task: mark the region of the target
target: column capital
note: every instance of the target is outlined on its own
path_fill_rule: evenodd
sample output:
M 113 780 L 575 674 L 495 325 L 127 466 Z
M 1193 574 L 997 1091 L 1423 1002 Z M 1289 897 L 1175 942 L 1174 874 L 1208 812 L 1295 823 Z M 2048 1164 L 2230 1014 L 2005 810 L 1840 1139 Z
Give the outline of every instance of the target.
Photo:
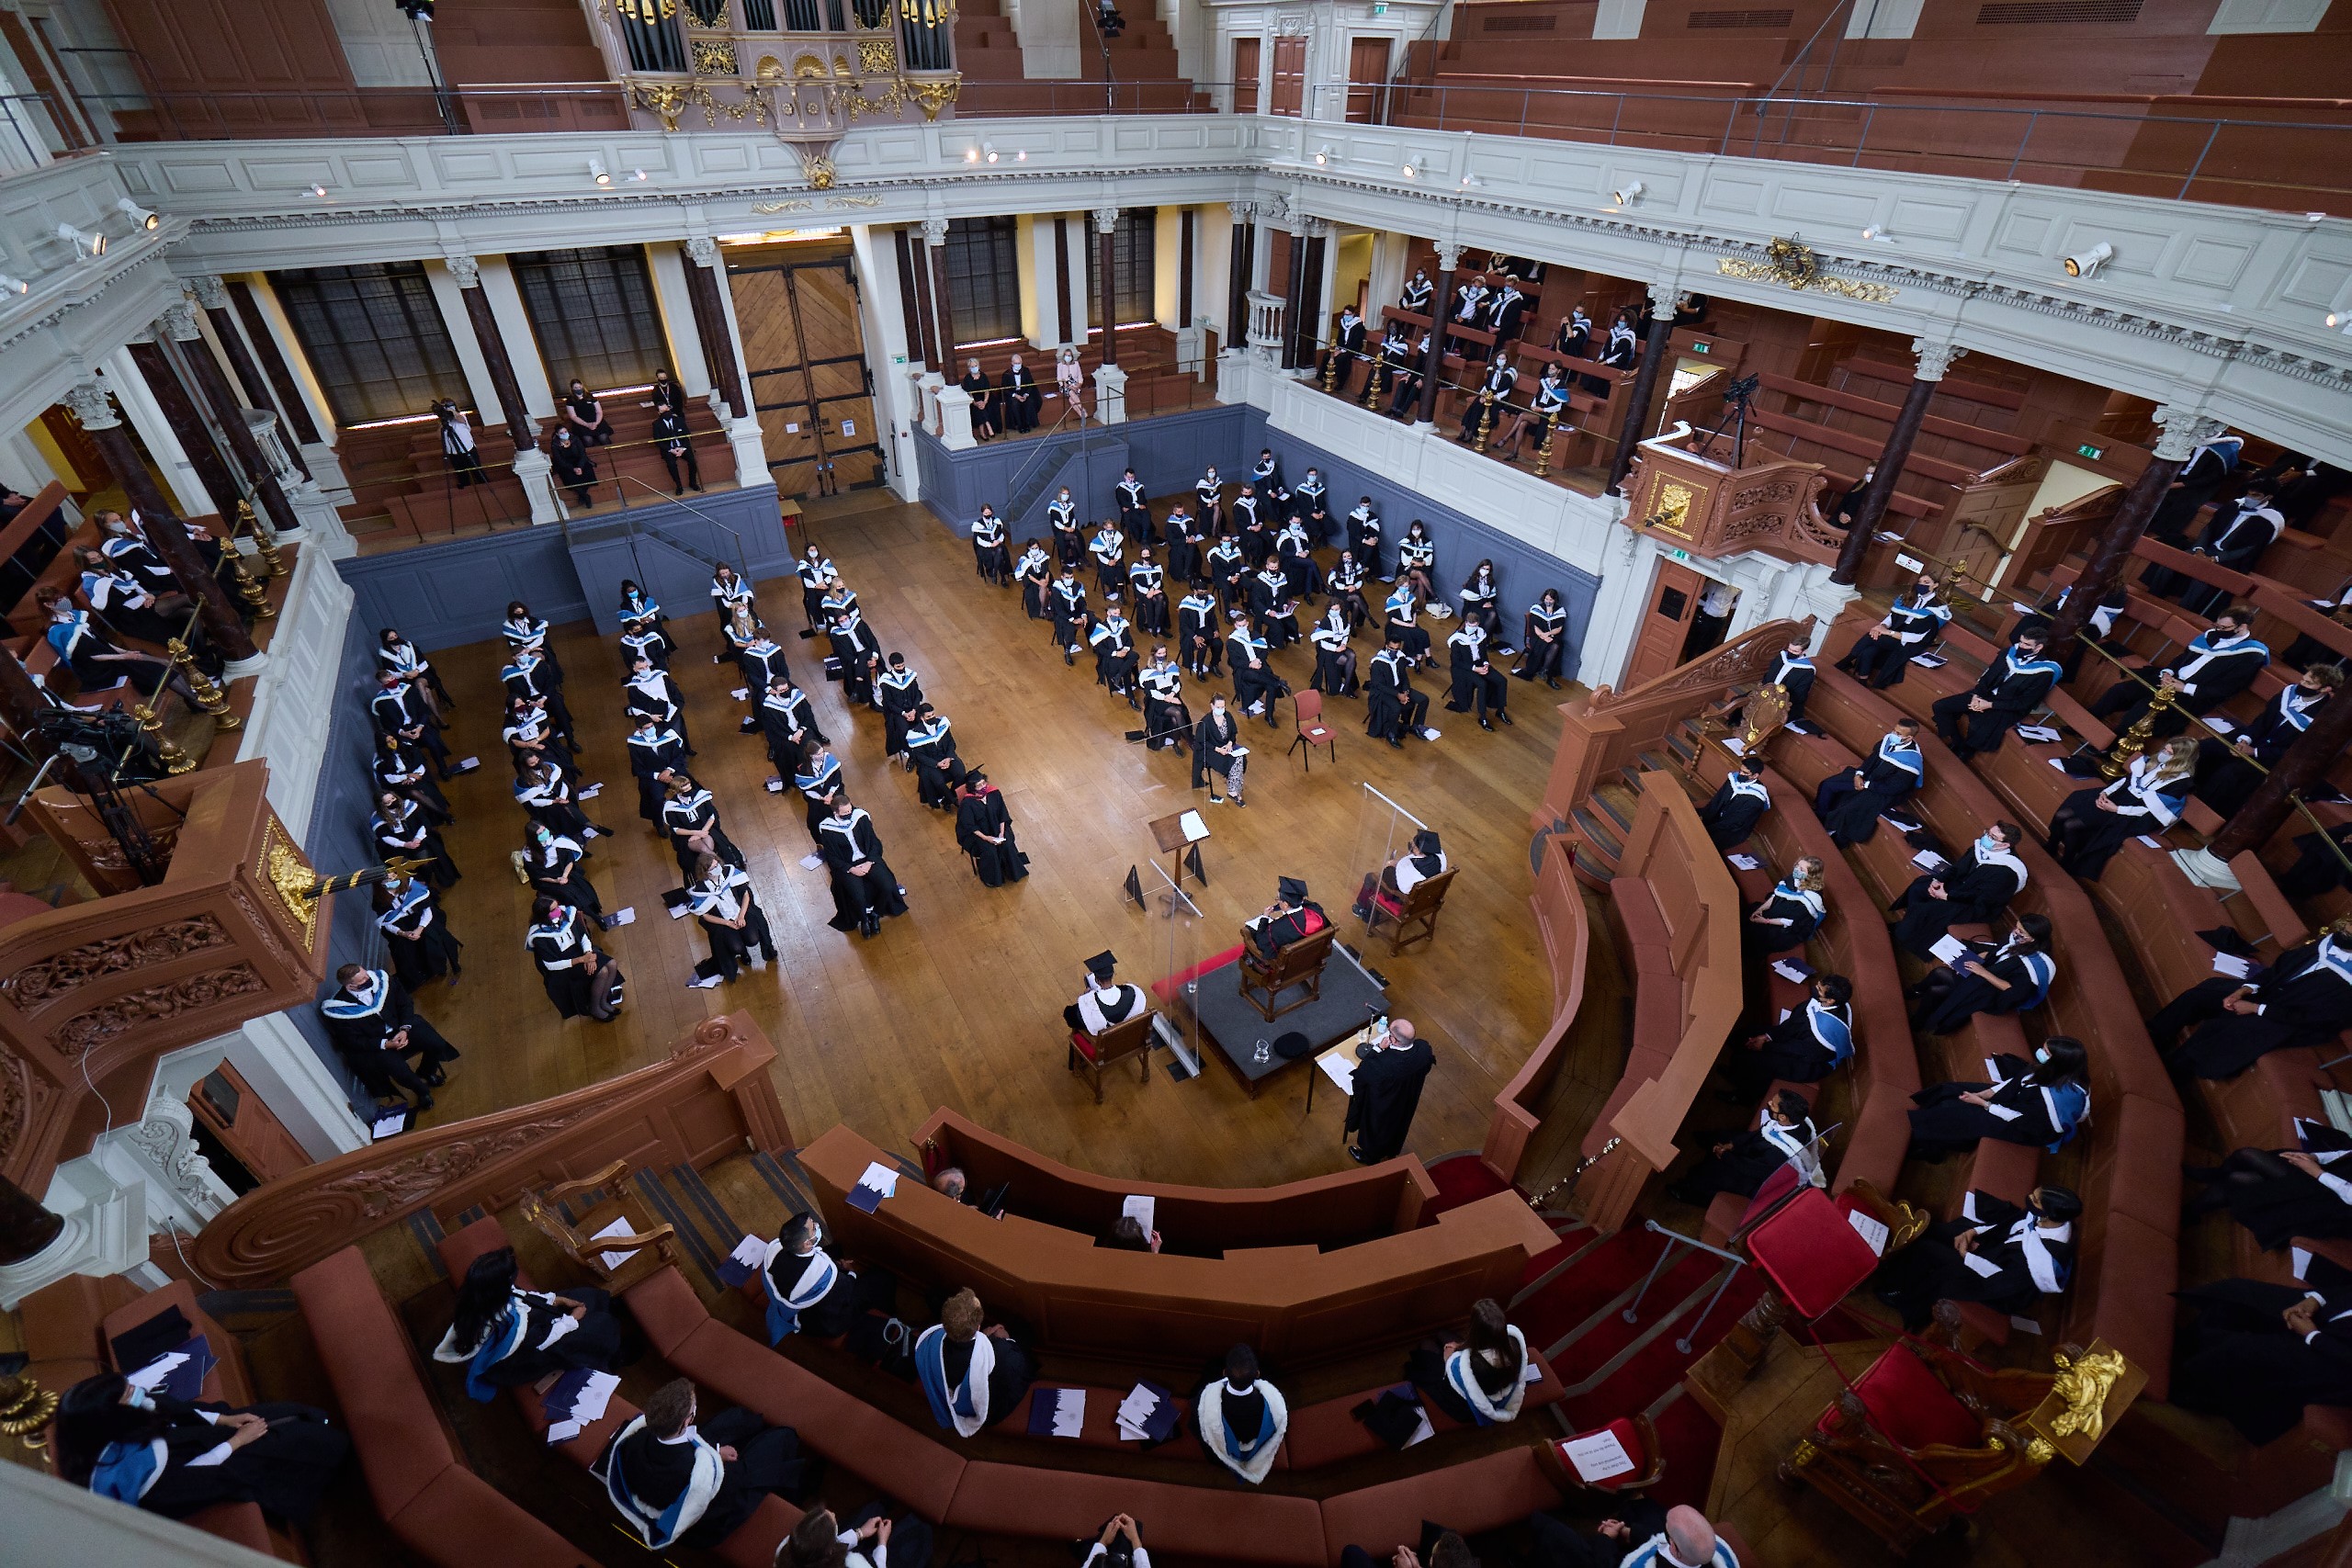
M 1331 220 L 1327 219 L 1300 215 L 1294 220 L 1293 231 L 1300 238 L 1320 238 L 1329 236 L 1333 227 Z
M 1438 244 L 1437 256 L 1439 270 L 1442 272 L 1457 271 L 1463 252 L 1463 247 L 1456 243 L 1442 242 Z M 1439 308 L 1442 310 L 1451 308 L 1444 301 L 1439 301 Z
M 200 275 L 182 281 L 205 310 L 229 309 L 230 301 L 224 279 L 215 275 Z
M 61 400 L 85 431 L 98 431 L 117 427 L 121 423 L 105 383 L 94 378 L 77 384 L 67 390 Z
M 165 307 L 157 320 L 157 324 L 173 342 L 187 343 L 198 341 L 201 335 L 197 315 L 197 306 L 191 301 L 185 299 Z
M 933 247 L 943 247 L 949 232 L 950 224 L 948 220 L 943 217 L 926 218 L 922 222 L 922 229 L 926 245 Z
M 474 255 L 462 254 L 450 254 L 444 258 L 446 266 L 461 289 L 472 289 L 480 287 L 479 261 Z
M 1652 319 L 1659 321 L 1671 321 L 1682 291 L 1679 279 L 1668 277 L 1651 280 L 1646 286 Z
M 1093 208 L 1091 214 L 1094 231 L 1099 235 L 1113 234 L 1116 230 L 1121 209 L 1114 205 Z
M 718 265 L 718 253 L 716 240 L 709 236 L 691 236 L 684 242 L 684 250 L 689 260 L 698 266 L 716 268 Z
M 1915 379 L 1932 382 L 1940 381 L 1946 375 L 1952 362 L 1968 351 L 1948 341 L 1939 341 L 1916 337 L 1910 345 L 1916 357 Z
M 1253 218 L 1257 207 L 1253 201 L 1243 199 L 1233 199 L 1227 203 L 1231 220 L 1236 223 L 1246 223 Z
M 2225 428 L 2222 423 L 2189 407 L 2165 404 L 2155 409 L 2154 419 L 2162 431 L 2155 444 L 2154 454 L 2158 460 L 2184 462 L 2193 456 L 2198 446 L 2221 435 Z

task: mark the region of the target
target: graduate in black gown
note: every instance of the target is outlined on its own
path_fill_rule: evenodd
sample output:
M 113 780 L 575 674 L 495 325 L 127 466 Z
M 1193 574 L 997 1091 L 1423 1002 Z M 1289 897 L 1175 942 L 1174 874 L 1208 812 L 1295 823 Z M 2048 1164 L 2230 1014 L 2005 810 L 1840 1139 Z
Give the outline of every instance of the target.
M 2022 840 L 2022 829 L 2012 822 L 1996 822 L 1968 849 L 1958 865 L 1915 878 L 1889 907 L 1902 916 L 1893 931 L 1895 942 L 1922 960 L 1933 957 L 1933 945 L 1953 924 L 1985 923 L 2028 884 L 2028 869 L 2013 852 Z
M 609 998 L 616 1017 L 622 996 L 616 959 L 597 950 L 586 931 L 587 919 L 571 906 L 543 894 L 534 900 L 531 924 L 526 932 L 526 944 L 542 976 L 544 989 L 562 1019 L 594 1015 L 594 998 L 600 974 L 608 967 L 615 970 Z
M 2284 686 L 2267 702 L 2260 715 L 2226 742 L 2210 735 L 2199 740 L 2196 780 L 2192 794 L 2225 818 L 2237 812 L 2296 738 L 2311 726 L 2318 711 L 2342 687 L 2345 672 L 2338 664 L 2312 662 L 2302 668 L 2294 682 Z
M 821 855 L 824 845 L 821 828 L 842 792 L 842 765 L 825 742 L 820 741 L 814 752 L 808 753 L 791 781 L 804 799 L 806 828 Z
M 182 1518 L 215 1505 L 254 1503 L 271 1515 L 297 1525 L 305 1524 L 347 1456 L 351 1441 L 324 1411 L 296 1404 L 272 1403 L 235 1409 L 218 1402 L 192 1403 L 135 1388 L 119 1373 L 103 1372 L 75 1382 L 58 1400 L 53 1436 L 57 1474 L 67 1483 L 167 1517 Z
M 1939 1300 L 1980 1303 L 2015 1315 L 2032 1315 L 2044 1297 L 2062 1293 L 2070 1280 L 2078 1241 L 2075 1224 L 2082 1212 L 2081 1199 L 2070 1189 L 2046 1183 L 2031 1191 L 2023 1209 L 1980 1190 L 1967 1193 L 1962 1216 L 1934 1226 L 1882 1262 L 1871 1282 L 1875 1296 L 1902 1314 L 1905 1328 L 1915 1333 L 1928 1326 Z
M 379 808 L 370 819 L 370 836 L 379 857 L 389 863 L 396 857 L 425 863 L 420 874 L 438 888 L 447 888 L 461 877 L 438 831 L 427 821 L 421 807 L 411 797 L 389 791 L 379 796 Z
M 854 705 L 876 705 L 875 686 L 882 663 L 882 651 L 876 632 L 863 621 L 860 613 L 853 607 L 835 615 L 830 633 L 831 648 L 840 671 L 843 700 Z
M 787 679 L 771 683 L 760 705 L 757 716 L 777 785 L 788 785 L 799 771 L 811 743 L 822 743 L 828 739 L 817 724 L 808 696 Z
M 446 973 L 453 987 L 461 974 L 460 947 L 429 886 L 413 877 L 389 876 L 378 886 L 379 910 L 375 921 L 385 935 L 394 971 L 402 986 L 412 992 Z
M 1402 1371 L 1423 1400 L 1463 1427 L 1503 1425 L 1518 1418 L 1524 1406 L 1529 1353 L 1522 1332 L 1510 1324 L 1500 1303 L 1484 1297 L 1472 1305 L 1468 1325 L 1460 1340 L 1428 1340 L 1408 1354 Z
M 1894 729 L 1883 736 L 1872 756 L 1860 768 L 1828 775 L 1815 792 L 1815 810 L 1833 842 L 1845 847 L 1868 842 L 1874 835 L 1881 817 L 1913 794 L 1924 781 L 1924 759 L 1917 744 L 1917 721 L 1907 717 L 1897 720 Z
M 466 1392 L 475 1402 L 491 1402 L 499 1390 L 535 1383 L 549 1374 L 576 1370 L 615 1371 L 621 1350 L 622 1329 L 605 1290 L 575 1286 L 559 1293 L 525 1289 L 518 1283 L 519 1269 L 514 1249 L 503 1247 L 475 1258 L 459 1285 L 452 1324 L 433 1353 L 435 1360 L 466 1366 Z
M 1524 617 L 1521 656 L 1513 675 L 1521 680 L 1544 679 L 1550 689 L 1559 689 L 1564 668 L 1567 615 L 1558 590 L 1546 588 Z
M 684 770 L 686 749 L 684 738 L 673 728 L 660 725 L 650 713 L 639 713 L 627 742 L 630 765 L 638 785 L 640 817 L 660 832 L 662 804 L 666 784 Z
M 1668 1189 L 1670 1196 L 1703 1209 L 1716 1193 L 1727 1191 L 1752 1198 L 1770 1176 L 1792 1160 L 1809 1158 L 1817 1132 L 1804 1097 L 1793 1089 L 1784 1089 L 1758 1111 L 1752 1127 L 1710 1145 L 1710 1152 Z
M 1438 739 L 1440 732 L 1426 724 L 1430 696 L 1410 685 L 1411 663 L 1399 632 L 1392 626 L 1388 631 L 1385 647 L 1372 658 L 1365 680 L 1367 734 L 1385 739 L 1394 748 L 1402 749 L 1404 737 L 1410 733 L 1430 742 Z
M 1356 1138 L 1349 1149 L 1350 1157 L 1358 1164 L 1372 1165 L 1401 1156 L 1427 1076 L 1434 1066 L 1434 1053 L 1429 1043 L 1419 1038 L 1408 1020 L 1392 1020 L 1384 1033 L 1357 1049 L 1359 1060 L 1342 1130 Z
M 988 886 L 999 886 L 1027 877 L 1028 858 L 1018 846 L 1011 816 L 1001 792 L 988 780 L 984 771 L 976 769 L 968 772 L 956 794 L 956 837 L 959 846 L 972 858 L 977 876 Z
M 883 856 L 883 845 L 866 812 L 838 794 L 827 817 L 819 826 L 820 846 L 830 872 L 836 913 L 828 924 L 839 931 L 860 931 L 869 940 L 879 932 L 881 919 L 906 913 L 904 892 Z
M 1827 974 L 1815 976 L 1805 1003 L 1761 1032 L 1751 1033 L 1724 1054 L 1722 1066 L 1733 1087 L 1720 1096 L 1728 1103 L 1749 1105 L 1758 1101 L 1770 1083 L 1777 1080 L 1807 1083 L 1818 1082 L 1847 1063 L 1853 1051 L 1851 981 L 1842 975 Z
M 892 651 L 876 682 L 876 696 L 885 718 L 885 758 L 903 757 L 907 750 L 907 733 L 917 710 L 924 705 L 924 695 L 918 674 L 907 667 L 903 653 Z
M 1733 850 L 1746 841 L 1771 803 L 1769 791 L 1762 779 L 1762 761 L 1751 755 L 1737 759 L 1724 784 L 1698 813 L 1712 842 L 1720 850 Z
M 1013 577 L 1021 585 L 1024 615 L 1033 622 L 1047 616 L 1046 597 L 1052 574 L 1049 556 L 1038 541 L 1033 538 L 1026 542 L 1023 553 L 1013 565 Z
M 1939 736 L 1962 759 L 1996 750 L 2013 728 L 2024 721 L 2041 705 L 2050 690 L 2064 674 L 2060 663 L 2044 656 L 2044 640 L 2039 628 L 2020 628 L 2008 649 L 1987 665 L 1971 689 L 1938 699 L 1930 705 Z
M 2285 1150 L 2248 1148 L 2234 1150 L 2215 1168 L 2184 1167 L 2185 1177 L 2205 1187 L 2183 1210 L 2188 1217 L 2225 1211 L 2250 1233 L 2263 1250 L 2278 1251 L 2294 1245 L 2299 1238 L 2335 1239 L 2352 1235 L 2352 1140 L 2328 1125 L 2298 1119 L 2305 1147 Z
M 954 791 L 965 775 L 949 719 L 927 703 L 918 707 L 908 730 L 905 745 L 917 779 L 919 797 L 924 807 L 949 811 L 954 810 Z
M 1747 913 L 1743 929 L 1744 946 L 1752 955 L 1766 956 L 1804 947 L 1827 911 L 1823 892 L 1826 870 L 1821 858 L 1809 855 L 1799 858 L 1792 866 L 1788 876 L 1777 884 L 1769 897 Z
M 2127 773 L 2100 788 L 2078 790 L 2070 794 L 2052 814 L 2046 846 L 2062 869 L 2086 880 L 2098 880 L 2113 856 L 2132 836 L 2161 833 L 2177 820 L 2193 786 L 2199 743 L 2184 735 L 2165 742 L 2160 752 L 2133 756 Z
M 513 792 L 517 804 L 523 807 L 532 824 L 570 839 L 583 846 L 598 836 L 609 836 L 611 830 L 590 822 L 578 804 L 570 781 L 554 759 L 543 759 L 515 781 Z
M 1912 659 L 1931 647 L 1953 615 L 1935 578 L 1923 573 L 1909 592 L 1895 600 L 1887 615 L 1854 644 L 1837 666 L 1875 688 L 1883 689 L 1900 682 Z
M 769 1426 L 757 1413 L 736 1406 L 697 1424 L 698 1404 L 693 1382 L 682 1377 L 650 1394 L 639 1416 L 617 1430 L 592 1469 L 625 1523 L 652 1550 L 659 1552 L 676 1543 L 705 1549 L 715 1548 L 747 1521 L 771 1494 L 790 1497 L 801 1494 L 807 1461 L 801 1458 L 793 1428 Z
M 743 864 L 743 855 L 723 831 L 713 795 L 690 774 L 680 772 L 670 780 L 662 810 L 662 828 L 671 841 L 682 875 L 691 875 L 703 855 L 715 854 L 733 864 Z
M 1247 806 L 1241 794 L 1247 772 L 1247 748 L 1240 738 L 1238 720 L 1229 710 L 1227 697 L 1221 693 L 1212 694 L 1210 707 L 1192 735 L 1193 770 L 1192 788 L 1209 788 L 1211 805 L 1230 802 L 1238 806 Z
M 2287 1435 L 2301 1423 L 2306 1406 L 2352 1404 L 2352 1272 L 2324 1257 L 2298 1251 L 2295 1285 L 2233 1278 L 2176 1293 L 2197 1311 L 2179 1334 L 2167 1402 L 2180 1408 L 2227 1418 L 2249 1442 L 2263 1446 Z
M 1142 694 L 1145 723 L 1145 743 L 1148 750 L 1182 750 L 1188 745 L 1194 726 L 1182 694 L 1182 672 L 1164 645 L 1155 647 L 1151 660 L 1138 672 L 1137 686 Z
M 1336 601 L 1328 606 L 1324 617 L 1309 630 L 1308 639 L 1316 650 L 1315 669 L 1310 683 L 1313 689 L 1333 697 L 1355 696 L 1361 690 L 1354 651 L 1351 645 L 1351 625 L 1346 609 Z
M 2006 1054 L 1986 1059 L 1990 1082 L 1957 1081 L 1930 1085 L 1913 1095 L 1911 1153 L 1933 1163 L 1954 1152 L 1965 1153 L 1984 1139 L 2055 1148 L 2067 1141 L 2089 1111 L 2086 1053 L 2078 1042 L 2064 1036 L 2047 1036 L 2031 1063 Z
M 319 1004 L 330 1040 L 368 1091 L 380 1101 L 393 1099 L 396 1086 L 414 1095 L 417 1110 L 430 1109 L 434 1102 L 430 1090 L 447 1081 L 445 1065 L 461 1055 L 432 1024 L 418 1014 L 405 987 L 387 972 L 347 963 L 337 971 L 337 989 Z
M 2055 979 L 2056 963 L 2049 952 L 2052 924 L 2041 914 L 2018 915 L 1999 941 L 1965 942 L 1968 951 L 1950 964 L 1937 964 L 1908 993 L 1916 1004 L 1911 1019 L 1914 1034 L 1949 1034 L 1958 1032 L 1976 1014 L 2011 1015 L 2041 1006 Z
M 543 823 L 533 822 L 525 852 L 525 869 L 534 890 L 596 921 L 600 929 L 610 930 L 614 921 L 605 913 L 582 862 L 586 853 L 577 839 L 555 831 Z
M 711 853 L 701 856 L 686 892 L 688 908 L 703 929 L 711 949 L 710 959 L 697 964 L 691 987 L 707 989 L 722 982 L 732 985 L 743 969 L 763 959 L 772 967 L 779 959 L 771 930 L 753 892 L 748 873 Z
M 2241 981 L 2223 976 L 2203 981 L 2181 993 L 2148 1021 L 2149 1032 L 2174 1070 L 2204 1078 L 2231 1078 L 2271 1050 L 2324 1043 L 2352 1023 L 2352 919 L 2340 919 L 2313 941 L 2293 948 Z M 2181 1030 L 2197 1025 L 2186 1044 L 2171 1049 Z
M 2119 734 L 2129 729 L 2152 714 L 2150 683 L 2170 688 L 2177 694 L 2169 710 L 2154 715 L 2151 734 L 2167 739 L 2187 729 L 2191 716 L 2210 714 L 2249 687 L 2270 660 L 2270 650 L 2252 632 L 2252 611 L 2230 608 L 2216 615 L 2210 629 L 2193 638 L 2186 649 L 2160 670 L 2145 663 L 2120 680 L 2090 705 L 2090 713 L 2108 720 Z
M 1085 586 L 1073 569 L 1066 564 L 1048 587 L 1046 603 L 1052 619 L 1057 646 L 1062 650 L 1066 665 L 1074 665 L 1076 654 L 1082 646 L 1080 627 L 1087 618 L 1087 597 Z

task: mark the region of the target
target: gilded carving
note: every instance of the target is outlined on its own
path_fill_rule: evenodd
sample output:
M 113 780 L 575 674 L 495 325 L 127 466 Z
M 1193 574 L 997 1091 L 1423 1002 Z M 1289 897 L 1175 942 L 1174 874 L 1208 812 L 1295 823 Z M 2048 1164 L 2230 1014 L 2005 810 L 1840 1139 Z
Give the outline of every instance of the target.
M 944 77 L 906 82 L 906 90 L 921 108 L 927 122 L 934 122 L 942 109 L 957 99 L 960 87 L 960 74 Z
M 761 202 L 753 205 L 752 210 L 756 214 L 770 215 L 806 210 L 811 208 L 813 203 L 806 198 L 794 200 Z
M 866 74 L 889 74 L 898 68 L 894 41 L 887 38 L 871 38 L 859 40 L 860 69 Z
M 256 879 L 272 888 L 287 919 L 301 934 L 301 945 L 307 950 L 316 945 L 317 902 L 311 892 L 317 878 L 308 862 L 286 836 L 282 826 L 274 816 L 268 821 L 255 867 Z
M 0 978 L 0 995 L 27 1010 L 62 998 L 93 981 L 128 970 L 161 964 L 231 942 L 230 933 L 211 915 L 198 915 L 147 929 L 79 945 L 26 965 L 14 975 Z
M 1724 257 L 1717 262 L 1718 275 L 1737 278 L 1778 283 L 1793 289 L 1821 292 L 1867 302 L 1886 303 L 1894 300 L 1900 291 L 1886 285 L 1833 277 L 1816 273 L 1792 283 L 1783 270 L 1770 264 Z
M 2110 1349 L 2082 1354 L 2070 1359 L 2064 1352 L 2052 1356 L 2059 1371 L 2051 1391 L 2064 1402 L 2065 1409 L 2050 1423 L 2051 1436 L 2063 1438 L 2078 1434 L 2095 1441 L 2104 1433 L 2104 1407 L 2113 1388 L 2128 1369 L 2122 1354 Z
M 62 1055 L 74 1059 L 141 1025 L 161 1022 L 187 1012 L 203 1010 L 240 997 L 260 994 L 267 989 L 260 974 L 249 964 L 242 963 L 132 991 L 67 1019 L 50 1031 L 49 1041 Z
M 697 75 L 733 76 L 739 70 L 734 42 L 729 39 L 695 39 L 692 43 L 693 69 Z
M 1674 481 L 1662 479 L 1654 493 L 1653 511 L 1643 521 L 1645 526 L 1689 537 L 1688 517 L 1696 496 L 1689 487 Z

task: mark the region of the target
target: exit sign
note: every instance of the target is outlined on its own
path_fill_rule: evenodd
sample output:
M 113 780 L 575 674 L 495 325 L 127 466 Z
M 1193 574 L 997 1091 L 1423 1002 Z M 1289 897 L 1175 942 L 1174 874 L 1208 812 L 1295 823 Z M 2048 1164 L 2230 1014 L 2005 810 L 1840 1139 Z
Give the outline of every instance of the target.
M 1374 17 L 1384 17 L 1388 9 L 1385 0 L 1379 0 L 1371 6 L 1371 14 Z
M 1668 553 L 1670 558 L 1679 561 L 1686 561 L 1690 558 L 1690 552 L 1686 549 L 1678 547 L 1671 549 Z
M 2076 447 L 2078 455 L 2087 459 L 2096 461 L 2104 458 L 2104 448 L 2094 445 L 2083 444 Z
M 1690 345 L 1690 352 L 1701 355 L 1706 355 L 1711 353 L 1711 345 L 1708 342 L 1694 341 Z

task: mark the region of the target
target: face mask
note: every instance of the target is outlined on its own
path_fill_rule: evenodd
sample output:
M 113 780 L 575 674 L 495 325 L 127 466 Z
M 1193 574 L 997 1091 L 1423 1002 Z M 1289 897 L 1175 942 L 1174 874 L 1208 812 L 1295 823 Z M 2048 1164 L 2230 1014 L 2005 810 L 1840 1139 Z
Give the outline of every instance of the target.
M 131 1408 L 145 1410 L 152 1410 L 155 1408 L 152 1396 L 147 1390 L 134 1386 L 127 1388 L 124 1403 Z
M 2036 1049 L 2035 1059 L 2040 1064 L 2047 1065 L 2050 1059 L 2050 1054 L 2046 1047 Z
M 1976 847 L 1986 853 L 1996 853 L 2001 852 L 2004 847 L 2002 841 L 1995 835 L 1989 832 L 1976 840 Z

